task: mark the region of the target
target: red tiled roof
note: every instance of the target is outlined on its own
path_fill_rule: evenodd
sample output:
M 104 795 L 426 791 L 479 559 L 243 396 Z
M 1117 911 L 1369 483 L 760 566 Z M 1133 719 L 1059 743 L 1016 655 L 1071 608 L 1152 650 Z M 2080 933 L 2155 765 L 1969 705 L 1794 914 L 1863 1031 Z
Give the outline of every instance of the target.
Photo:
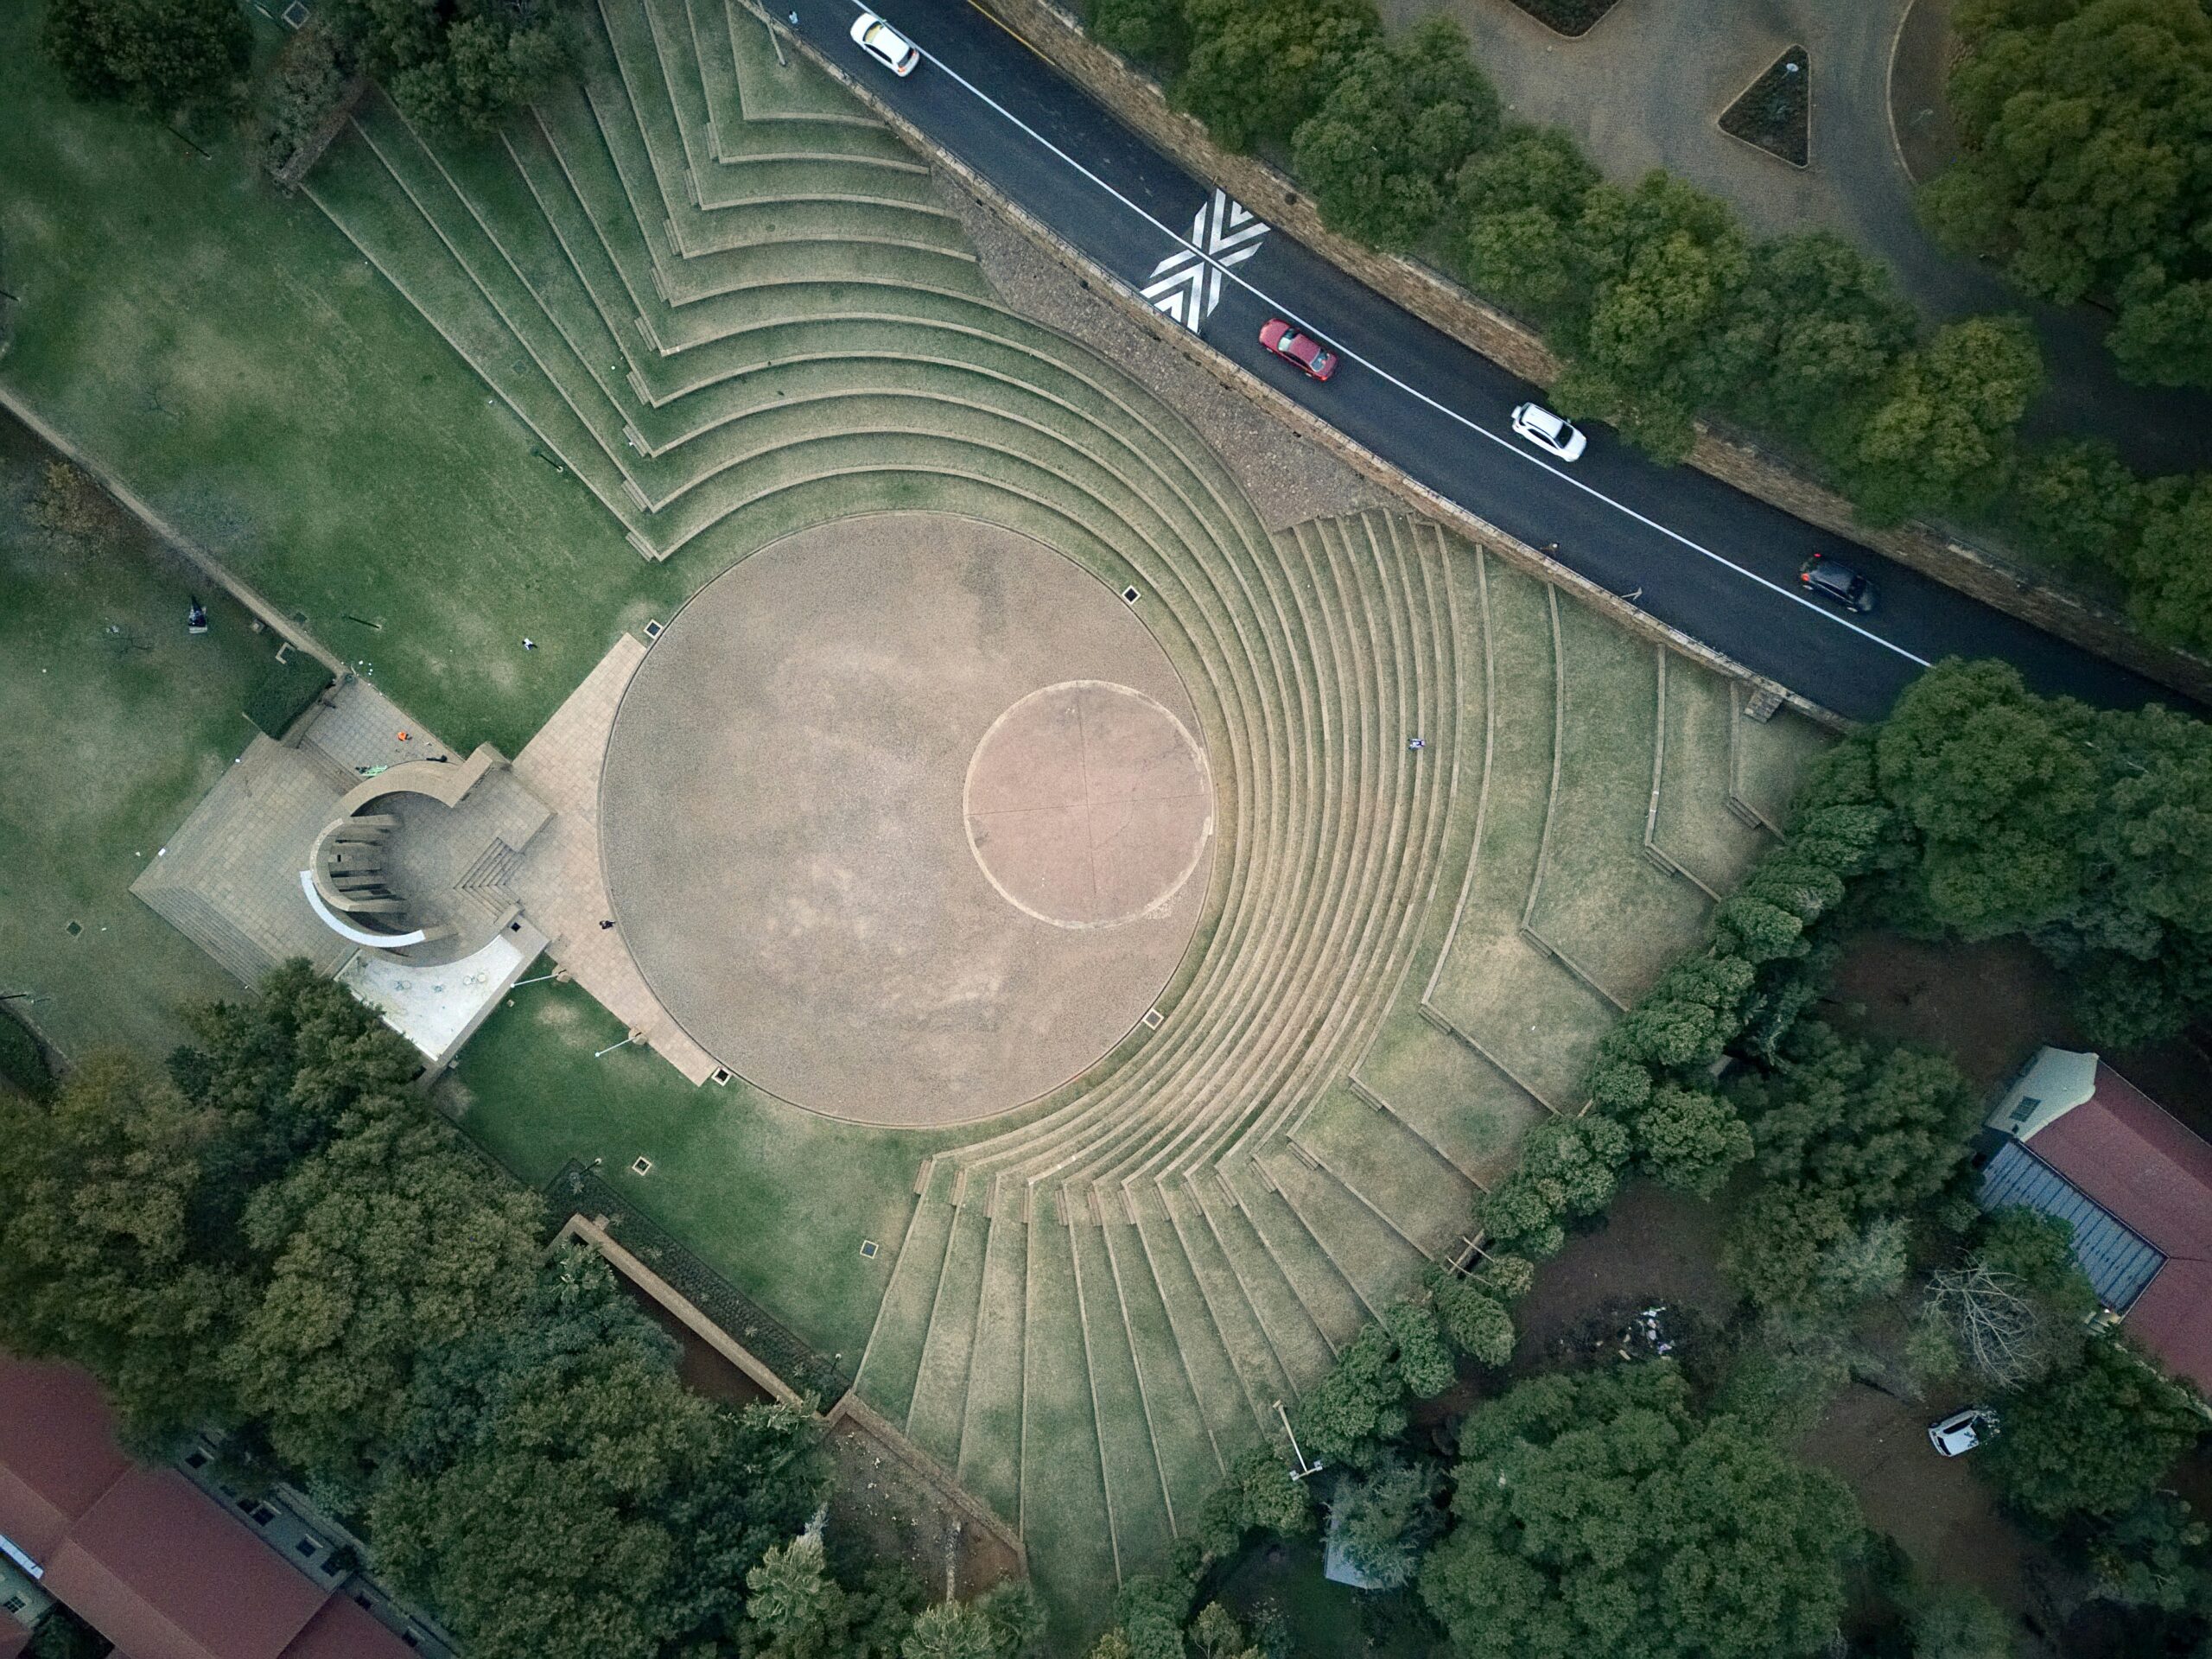
M 22 1361 L 0 1353 L 0 1531 L 41 1562 L 60 1542 L 72 1521 L 86 1510 L 130 1465 L 112 1440 L 111 1418 L 95 1382 L 83 1370 L 67 1365 Z
M 303 1630 L 284 1651 L 283 1659 L 390 1659 L 408 1650 L 382 1624 L 342 1593 L 332 1596 Z
M 2126 1328 L 2177 1371 L 2212 1393 L 2212 1147 L 2107 1066 L 2099 1063 L 2093 1095 L 2034 1134 L 2031 1149 L 2082 1192 L 2165 1255 L 2167 1262 L 2127 1312 Z
M 278 1659 L 330 1594 L 290 1567 L 252 1532 L 174 1471 L 132 1471 L 120 1479 L 74 1525 L 63 1551 L 49 1567 L 46 1585 L 134 1659 Z
M 113 1417 L 90 1377 L 73 1368 L 31 1363 L 0 1353 L 0 1529 L 46 1567 L 42 1586 L 114 1643 L 118 1659 L 410 1659 L 408 1647 L 353 1604 L 303 1575 L 232 1512 L 174 1470 L 145 1471 L 130 1465 L 113 1440 Z

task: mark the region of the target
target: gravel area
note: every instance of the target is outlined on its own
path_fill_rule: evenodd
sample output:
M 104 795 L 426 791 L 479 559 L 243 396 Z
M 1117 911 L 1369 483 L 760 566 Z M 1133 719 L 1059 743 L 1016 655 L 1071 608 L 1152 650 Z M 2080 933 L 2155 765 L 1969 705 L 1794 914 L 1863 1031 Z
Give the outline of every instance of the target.
M 1201 433 L 1243 486 L 1265 523 L 1276 531 L 1313 518 L 1375 509 L 1404 511 L 1402 504 L 1336 457 L 1298 435 L 1254 402 L 1214 379 L 1174 348 L 1155 338 L 988 205 L 969 195 L 956 181 L 939 174 L 940 189 L 949 206 L 960 216 L 987 278 L 1004 305 L 1091 347 L 1151 390 Z

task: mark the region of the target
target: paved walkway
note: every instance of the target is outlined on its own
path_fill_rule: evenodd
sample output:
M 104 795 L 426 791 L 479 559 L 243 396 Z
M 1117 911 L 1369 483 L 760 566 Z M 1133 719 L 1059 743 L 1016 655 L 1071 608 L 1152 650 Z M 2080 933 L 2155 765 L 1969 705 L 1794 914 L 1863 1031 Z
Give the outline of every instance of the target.
M 554 814 L 532 841 L 512 884 L 530 918 L 549 936 L 550 955 L 593 996 L 694 1084 L 704 1084 L 717 1068 L 714 1060 L 683 1032 L 648 988 L 620 931 L 598 926 L 613 917 L 602 870 L 598 822 L 600 772 L 617 706 L 647 651 L 643 640 L 626 632 L 515 758 L 513 772 Z
M 2029 418 L 2037 433 L 2078 429 L 2104 433 L 2138 466 L 2161 471 L 2212 466 L 2212 396 L 2130 387 L 2118 378 L 2101 340 L 2108 320 L 2090 308 L 2029 308 L 1985 265 L 1948 257 L 1922 231 L 1912 215 L 1911 183 L 1891 132 L 1891 53 L 1913 0 L 1624 0 L 1588 35 L 1570 41 L 1550 32 L 1508 0 L 1379 0 L 1387 22 L 1401 28 L 1440 7 L 1459 18 L 1514 118 L 1571 130 L 1608 176 L 1624 182 L 1660 166 L 1734 202 L 1750 226 L 1769 234 L 1828 227 L 1892 264 L 1903 289 L 1938 320 L 1999 308 L 2028 310 L 2037 322 L 2053 386 Z M 1808 48 L 1813 79 L 1812 165 L 1800 171 L 1719 131 L 1718 115 L 1791 43 Z M 1942 78 L 1918 55 L 1904 70 L 1910 124 Z M 1904 36 L 1912 54 L 1942 54 L 1948 35 L 1924 16 Z

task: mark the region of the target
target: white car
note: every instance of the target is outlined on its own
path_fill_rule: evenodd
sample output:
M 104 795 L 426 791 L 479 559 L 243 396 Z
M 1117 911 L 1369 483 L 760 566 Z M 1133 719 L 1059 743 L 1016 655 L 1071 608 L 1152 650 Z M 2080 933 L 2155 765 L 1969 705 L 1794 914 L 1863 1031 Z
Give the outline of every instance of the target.
M 1979 1447 L 1986 1435 L 1995 1433 L 1997 1423 L 1995 1414 L 1986 1408 L 1969 1408 L 1956 1412 L 1929 1426 L 1928 1433 L 1932 1447 L 1944 1458 L 1955 1458 Z
M 1532 402 L 1514 408 L 1511 416 L 1512 428 L 1523 439 L 1561 461 L 1573 462 L 1583 454 L 1587 442 L 1586 435 L 1565 418 Z
M 863 11 L 851 26 L 850 37 L 861 49 L 901 78 L 909 75 L 921 60 L 918 48 L 874 12 Z

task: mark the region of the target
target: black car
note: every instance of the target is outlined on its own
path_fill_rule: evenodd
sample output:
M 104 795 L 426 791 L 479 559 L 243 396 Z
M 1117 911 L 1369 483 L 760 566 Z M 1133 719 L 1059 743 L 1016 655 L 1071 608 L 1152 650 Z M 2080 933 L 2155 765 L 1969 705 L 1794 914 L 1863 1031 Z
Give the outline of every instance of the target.
M 1801 568 L 1800 580 L 1812 593 L 1858 613 L 1871 613 L 1875 607 L 1875 594 L 1870 581 L 1849 567 L 1817 553 Z

